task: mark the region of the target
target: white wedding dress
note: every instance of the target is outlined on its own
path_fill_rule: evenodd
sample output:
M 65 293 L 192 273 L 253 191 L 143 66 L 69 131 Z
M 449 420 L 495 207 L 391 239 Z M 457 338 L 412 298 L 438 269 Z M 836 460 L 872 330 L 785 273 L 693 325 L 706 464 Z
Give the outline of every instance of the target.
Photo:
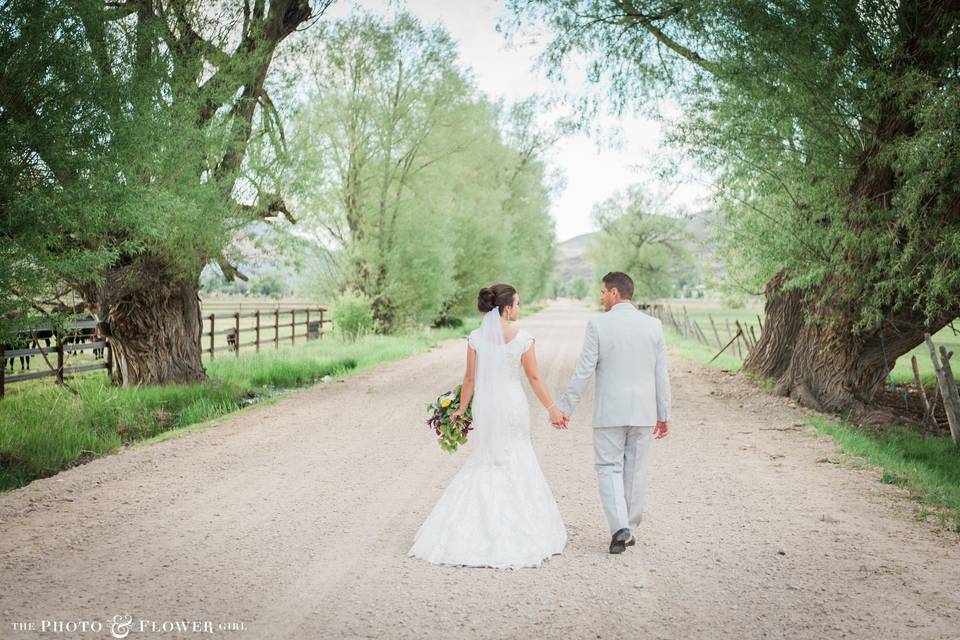
M 477 352 L 477 387 L 473 402 L 474 426 L 465 450 L 473 449 L 419 529 L 408 555 L 438 564 L 502 568 L 539 566 L 546 559 L 563 551 L 568 536 L 556 502 L 540 467 L 530 439 L 529 407 L 521 381 L 521 356 L 534 342 L 534 338 L 521 328 L 512 340 L 504 344 L 498 310 L 494 309 L 484 318 L 484 326 L 470 334 L 468 342 Z

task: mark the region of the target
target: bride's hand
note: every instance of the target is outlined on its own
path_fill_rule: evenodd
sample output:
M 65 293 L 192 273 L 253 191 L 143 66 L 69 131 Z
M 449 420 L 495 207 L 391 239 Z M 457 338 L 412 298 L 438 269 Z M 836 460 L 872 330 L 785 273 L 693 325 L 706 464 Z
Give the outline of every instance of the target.
M 461 407 L 451 414 L 450 415 L 450 420 L 455 421 L 462 420 L 465 413 L 465 408 Z

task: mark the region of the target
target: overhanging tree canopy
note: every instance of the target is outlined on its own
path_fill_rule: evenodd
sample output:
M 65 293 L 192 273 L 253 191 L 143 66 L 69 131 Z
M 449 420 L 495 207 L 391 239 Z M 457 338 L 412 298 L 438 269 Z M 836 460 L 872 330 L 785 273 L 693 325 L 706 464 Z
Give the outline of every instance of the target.
M 893 360 L 921 342 L 924 331 L 935 332 L 960 314 L 960 7 L 960 2 L 915 0 L 888 2 L 701 0 L 695 2 L 566 0 L 515 0 L 510 3 L 519 25 L 530 19 L 547 21 L 557 35 L 546 55 L 557 72 L 571 54 L 588 56 L 594 77 L 607 79 L 615 105 L 637 104 L 670 91 L 685 109 L 686 118 L 672 136 L 719 176 L 717 187 L 726 215 L 727 254 L 757 282 L 767 281 L 767 317 L 762 338 L 744 368 L 777 379 L 779 390 L 817 408 L 866 414 Z
M 249 0 L 213 4 L 187 0 L 11 0 L 0 8 L 0 130 L 3 141 L 0 227 L 7 307 L 25 307 L 65 284 L 81 291 L 113 342 L 116 381 L 125 384 L 196 381 L 205 378 L 200 358 L 198 278 L 203 265 L 216 260 L 230 279 L 239 275 L 223 254 L 236 228 L 250 220 L 271 219 L 287 211 L 280 191 L 244 177 L 244 162 L 251 139 L 264 135 L 282 141 L 278 117 L 264 83 L 280 42 L 324 11 L 331 1 Z

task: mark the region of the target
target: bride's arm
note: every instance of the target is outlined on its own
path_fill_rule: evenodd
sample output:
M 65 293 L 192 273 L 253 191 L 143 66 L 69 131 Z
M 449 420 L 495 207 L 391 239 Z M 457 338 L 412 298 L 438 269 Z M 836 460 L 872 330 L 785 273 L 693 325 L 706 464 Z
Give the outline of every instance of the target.
M 467 362 L 463 381 L 461 387 L 461 396 L 459 409 L 451 416 L 459 416 L 464 414 L 472 398 L 475 385 L 476 361 L 476 353 L 474 349 L 468 345 L 467 354 Z
M 527 351 L 522 355 L 521 360 L 524 371 L 535 394 L 549 413 L 551 422 L 555 423 L 560 420 L 561 416 L 559 409 L 556 407 L 551 395 L 539 373 L 535 350 L 535 346 L 531 345 Z

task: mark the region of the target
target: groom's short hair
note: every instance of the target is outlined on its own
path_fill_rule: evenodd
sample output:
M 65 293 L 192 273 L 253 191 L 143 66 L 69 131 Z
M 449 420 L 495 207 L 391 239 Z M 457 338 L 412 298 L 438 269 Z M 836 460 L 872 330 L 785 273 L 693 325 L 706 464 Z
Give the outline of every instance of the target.
M 634 292 L 634 282 L 626 273 L 620 272 L 608 272 L 602 279 L 603 282 L 607 289 L 616 288 L 619 292 L 621 298 L 626 299 L 632 299 Z

